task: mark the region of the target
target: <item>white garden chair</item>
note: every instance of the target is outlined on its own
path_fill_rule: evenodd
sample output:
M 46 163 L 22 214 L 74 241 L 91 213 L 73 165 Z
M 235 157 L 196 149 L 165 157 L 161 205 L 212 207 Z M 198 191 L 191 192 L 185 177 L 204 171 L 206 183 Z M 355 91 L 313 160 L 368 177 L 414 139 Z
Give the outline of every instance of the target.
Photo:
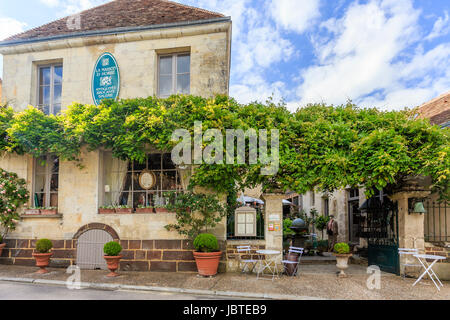
M 246 245 L 244 246 L 238 246 L 236 247 L 239 258 L 239 269 L 243 263 L 242 274 L 243 272 L 244 274 L 251 264 L 252 266 L 251 270 L 247 271 L 252 272 L 259 260 L 251 259 L 242 259 L 242 255 L 250 255 L 251 257 L 251 247 L 250 245 Z
M 288 254 L 294 253 L 298 254 L 298 259 L 297 261 L 283 260 L 282 261 L 284 268 L 285 273 L 287 269 L 288 264 L 289 265 L 297 264 L 296 265 L 296 266 L 293 273 L 292 272 L 292 277 L 297 275 L 301 259 L 304 249 L 305 248 L 293 247 L 291 246 L 289 249 Z
M 403 256 L 409 256 L 414 257 L 414 255 L 419 254 L 419 250 L 418 249 L 400 248 L 399 247 L 398 252 L 400 257 Z M 416 267 L 419 271 L 422 267 L 422 265 L 418 264 L 408 263 L 403 264 L 403 267 L 404 265 L 402 276 L 404 280 L 406 276 L 406 267 Z

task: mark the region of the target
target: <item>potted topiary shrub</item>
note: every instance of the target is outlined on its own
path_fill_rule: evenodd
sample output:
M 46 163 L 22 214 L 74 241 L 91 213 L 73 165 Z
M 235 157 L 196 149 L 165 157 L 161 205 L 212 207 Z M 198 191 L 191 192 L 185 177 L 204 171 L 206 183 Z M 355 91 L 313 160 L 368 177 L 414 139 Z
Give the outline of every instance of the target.
M 348 260 L 352 255 L 350 252 L 350 248 L 348 244 L 346 243 L 337 243 L 334 247 L 334 255 L 336 258 L 337 262 L 336 267 L 340 270 L 339 277 L 347 277 L 347 276 L 344 271 L 344 270 L 348 268 Z
M 115 272 L 119 268 L 119 264 L 122 257 L 120 253 L 122 250 L 122 246 L 118 243 L 114 241 L 110 242 L 109 242 L 104 245 L 104 252 L 105 254 L 104 259 L 106 260 L 108 268 L 111 272 L 106 276 L 109 277 L 116 277 L 120 275 Z
M 219 249 L 218 239 L 213 234 L 199 234 L 195 239 L 193 244 L 196 251 L 193 253 L 195 258 L 199 274 L 199 275 L 207 277 L 216 275 L 218 271 L 218 268 L 222 253 Z
M 36 261 L 36 266 L 40 268 L 41 269 L 36 272 L 39 274 L 45 274 L 49 272 L 46 268 L 49 265 L 50 259 L 53 254 L 51 251 L 53 245 L 51 241 L 47 239 L 41 239 L 36 242 L 36 245 L 35 252 L 32 254 Z
M 317 250 L 319 255 L 323 255 L 323 253 L 328 251 L 328 240 L 319 240 L 318 243 Z

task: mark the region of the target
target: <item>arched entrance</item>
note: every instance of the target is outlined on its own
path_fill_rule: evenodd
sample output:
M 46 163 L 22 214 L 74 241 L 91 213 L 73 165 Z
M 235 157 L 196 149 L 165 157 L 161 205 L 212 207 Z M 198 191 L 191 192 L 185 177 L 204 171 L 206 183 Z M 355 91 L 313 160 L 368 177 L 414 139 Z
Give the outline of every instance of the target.
M 117 233 L 109 226 L 98 224 L 93 224 L 82 227 L 77 233 L 75 237 L 77 240 L 77 254 L 76 265 L 83 269 L 93 270 L 98 269 L 106 270 L 107 268 L 104 258 L 103 248 L 106 243 L 118 239 Z

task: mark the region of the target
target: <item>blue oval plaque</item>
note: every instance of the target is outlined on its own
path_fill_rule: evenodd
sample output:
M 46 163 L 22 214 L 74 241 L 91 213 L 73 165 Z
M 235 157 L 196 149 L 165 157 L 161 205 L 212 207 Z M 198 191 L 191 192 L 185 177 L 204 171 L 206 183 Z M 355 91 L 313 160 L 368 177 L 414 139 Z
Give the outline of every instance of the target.
M 92 77 L 92 82 L 91 89 L 93 98 L 95 105 L 99 105 L 103 99 L 115 99 L 118 97 L 120 88 L 120 77 L 119 68 L 117 62 L 111 53 L 103 53 L 98 59 L 95 65 Z

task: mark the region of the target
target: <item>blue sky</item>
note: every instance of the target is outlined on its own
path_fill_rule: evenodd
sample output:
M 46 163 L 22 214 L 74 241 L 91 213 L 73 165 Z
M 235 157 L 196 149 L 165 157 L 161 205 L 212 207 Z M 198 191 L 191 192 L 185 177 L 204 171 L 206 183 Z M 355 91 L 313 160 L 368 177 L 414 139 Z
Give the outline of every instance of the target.
M 307 103 L 322 102 L 333 104 L 343 104 L 349 99 L 364 107 L 377 107 L 381 109 L 397 109 L 416 106 L 450 90 L 450 0 L 240 0 L 176 0 L 181 3 L 201 7 L 231 16 L 233 21 L 233 42 L 231 82 L 231 95 L 244 103 L 254 100 L 264 100 L 270 96 L 277 100 L 284 100 L 292 110 Z M 0 0 L 0 38 L 37 26 L 90 7 L 104 3 L 109 0 Z

